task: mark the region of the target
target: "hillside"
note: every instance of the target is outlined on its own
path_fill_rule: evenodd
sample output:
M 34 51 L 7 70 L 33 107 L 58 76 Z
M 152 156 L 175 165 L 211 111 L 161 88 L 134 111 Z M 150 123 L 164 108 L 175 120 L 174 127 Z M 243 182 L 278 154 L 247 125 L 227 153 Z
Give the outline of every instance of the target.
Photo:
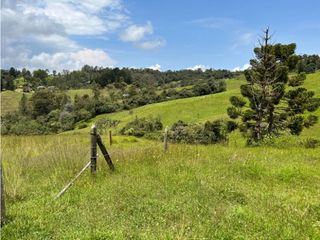
M 4 113 L 12 112 L 18 110 L 19 104 L 21 98 L 23 93 L 21 91 L 15 90 L 17 91 L 4 91 L 0 93 L 1 101 L 1 114 L 6 114 Z M 88 88 L 84 88 L 86 89 L 72 89 L 65 92 L 71 97 L 69 98 L 74 99 L 75 95 L 81 96 L 87 94 L 92 97 L 92 90 Z M 102 95 L 107 95 L 107 90 L 103 89 L 105 90 L 102 90 Z M 31 97 L 32 93 L 26 93 L 27 97 Z
M 255 147 L 245 147 L 245 140 L 237 133 L 233 133 L 228 145 L 201 145 L 169 144 L 169 151 L 163 152 L 163 143 L 130 137 L 115 136 L 113 145 L 107 147 L 117 170 L 111 175 L 99 151 L 98 160 L 98 170 L 95 177 L 91 177 L 88 169 L 62 198 L 54 201 L 54 197 L 78 172 L 90 159 L 90 140 L 89 129 L 71 131 L 66 134 L 39 136 L 6 136 L 2 138 L 3 166 L 5 170 L 6 203 L 9 220 L 2 230 L 1 236 L 5 239 L 179 239 L 319 239 L 320 203 L 320 148 L 305 148 L 306 137 L 320 138 L 320 123 L 316 127 L 305 131 L 302 137 L 283 137 L 274 145 Z M 122 120 L 122 124 L 139 114 L 144 117 L 152 113 L 159 113 L 167 125 L 183 117 L 187 120 L 196 122 L 225 116 L 229 96 L 239 93 L 240 80 L 228 80 L 228 92 L 202 97 L 177 100 L 145 106 L 134 110 L 131 116 L 128 111 L 119 113 L 102 115 L 91 121 L 104 117 L 110 117 Z M 320 94 L 318 81 L 320 73 L 308 75 L 306 85 Z M 194 110 L 200 114 L 198 118 L 193 115 Z M 102 140 L 107 143 L 105 135 Z
M 12 112 L 18 110 L 19 106 L 19 103 L 23 93 L 18 91 L 4 91 L 0 93 L 1 101 L 1 113 L 2 115 L 8 113 L 8 112 Z M 29 95 L 30 97 L 30 94 L 26 94 Z
M 242 78 L 240 79 L 230 79 L 226 80 L 227 84 L 227 91 L 220 93 L 204 96 L 182 99 L 174 100 L 160 103 L 152 104 L 137 108 L 130 111 L 126 111 L 109 114 L 100 115 L 90 121 L 90 124 L 102 118 L 108 118 L 120 120 L 121 122 L 118 127 L 119 129 L 128 122 L 133 120 L 136 117 L 159 116 L 166 127 L 179 120 L 182 120 L 188 122 L 204 122 L 208 120 L 212 120 L 227 117 L 226 110 L 228 106 L 230 106 L 229 100 L 230 96 L 236 95 L 240 94 L 240 85 L 246 81 Z M 320 96 L 320 72 L 312 74 L 308 74 L 304 85 L 310 90 L 315 90 L 316 96 Z M 304 134 L 311 135 L 313 130 L 315 129 L 319 130 L 320 135 L 320 122 L 311 130 L 306 130 Z M 84 129 L 74 131 L 76 132 L 88 132 L 88 128 Z M 318 110 L 318 114 L 320 117 L 320 111 Z

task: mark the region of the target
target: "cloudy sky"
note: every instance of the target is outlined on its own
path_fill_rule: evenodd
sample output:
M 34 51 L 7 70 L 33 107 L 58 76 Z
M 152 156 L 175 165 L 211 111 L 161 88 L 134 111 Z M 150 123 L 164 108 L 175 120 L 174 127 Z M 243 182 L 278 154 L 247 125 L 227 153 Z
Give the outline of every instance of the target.
M 295 0 L 246 0 L 242 1 L 230 0 L 219 1 L 207 0 L 163 0 L 159 1 L 143 0 L 11 0 L 2 0 L 1 13 L 1 54 L 2 68 L 14 67 L 21 68 L 43 68 L 51 70 L 78 69 L 85 64 L 97 66 L 138 67 L 147 67 L 164 70 L 171 69 L 200 68 L 212 68 L 241 69 L 246 67 L 249 59 L 253 57 L 252 49 L 256 44 L 258 37 L 264 27 L 269 26 L 274 34 L 273 41 L 285 43 L 296 42 L 298 46 L 297 53 L 320 54 L 320 17 L 319 13 L 320 0 L 301 1 Z

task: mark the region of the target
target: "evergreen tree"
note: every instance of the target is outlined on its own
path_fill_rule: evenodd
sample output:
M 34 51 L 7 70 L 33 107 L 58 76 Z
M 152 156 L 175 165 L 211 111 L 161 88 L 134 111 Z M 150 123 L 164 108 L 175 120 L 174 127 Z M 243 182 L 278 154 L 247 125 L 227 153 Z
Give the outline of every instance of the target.
M 256 58 L 250 61 L 251 68 L 245 71 L 245 76 L 248 83 L 240 86 L 242 97 L 233 96 L 229 99 L 233 106 L 227 109 L 228 115 L 233 119 L 241 118 L 240 129 L 248 139 L 248 143 L 260 142 L 267 136 L 278 136 L 286 130 L 292 134 L 299 135 L 304 127 L 310 127 L 317 122 L 317 117 L 313 115 L 306 116 L 305 112 L 313 112 L 320 106 L 320 99 L 314 97 L 314 92 L 309 91 L 301 86 L 305 78 L 305 74 L 302 73 L 289 79 L 288 74 L 288 60 L 293 58 L 295 45 L 284 45 L 278 44 L 274 45 L 268 44 L 271 38 L 269 34 L 269 29 L 266 29 L 262 38 L 263 42 L 259 41 L 260 47 L 254 49 Z

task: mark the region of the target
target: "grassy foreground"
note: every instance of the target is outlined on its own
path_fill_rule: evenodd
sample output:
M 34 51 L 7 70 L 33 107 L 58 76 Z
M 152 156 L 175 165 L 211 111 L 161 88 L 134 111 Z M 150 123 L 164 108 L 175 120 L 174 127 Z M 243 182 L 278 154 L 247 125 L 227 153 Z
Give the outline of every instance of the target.
M 252 148 L 244 147 L 242 142 L 235 142 L 227 146 L 218 145 L 206 146 L 170 145 L 169 152 L 165 154 L 160 143 L 131 138 L 115 137 L 116 144 L 109 148 L 116 167 L 116 173 L 110 173 L 103 158 L 98 159 L 98 170 L 96 179 L 92 179 L 88 170 L 72 188 L 57 201 L 52 199 L 72 177 L 85 165 L 89 158 L 89 135 L 73 135 L 27 137 L 6 137 L 2 139 L 3 162 L 5 170 L 5 184 L 7 195 L 7 204 L 8 222 L 1 231 L 1 239 L 235 239 L 320 239 L 320 148 L 308 149 L 301 147 L 260 147 Z
M 161 143 L 128 137 L 115 137 L 115 144 L 108 148 L 116 167 L 116 173 L 110 173 L 101 155 L 98 161 L 99 168 L 95 180 L 91 177 L 88 170 L 68 192 L 55 202 L 53 198 L 64 186 L 89 160 L 89 138 L 88 129 L 83 129 L 59 135 L 24 137 L 7 136 L 2 138 L 1 150 L 5 176 L 8 222 L 1 230 L 1 239 L 177 239 L 320 239 L 320 148 L 306 149 L 303 144 L 306 139 L 313 138 L 320 140 L 320 122 L 314 128 L 305 130 L 301 137 L 285 136 L 278 140 L 271 146 L 249 148 L 244 146 L 244 140 L 237 133 L 231 134 L 228 146 L 170 145 L 168 153 L 164 154 Z M 134 110 L 132 115 L 128 111 L 99 116 L 91 121 L 104 117 L 122 120 L 122 125 L 137 116 L 159 115 L 166 126 L 180 119 L 190 122 L 201 122 L 226 116 L 229 96 L 239 93 L 240 80 L 227 80 L 228 91 L 222 93 L 149 105 Z M 305 85 L 320 97 L 320 72 L 308 75 Z

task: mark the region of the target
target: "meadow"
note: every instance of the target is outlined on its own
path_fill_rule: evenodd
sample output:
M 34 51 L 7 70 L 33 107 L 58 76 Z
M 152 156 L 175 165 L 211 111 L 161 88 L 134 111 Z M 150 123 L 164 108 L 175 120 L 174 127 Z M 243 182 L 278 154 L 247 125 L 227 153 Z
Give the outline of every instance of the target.
M 88 132 L 90 128 L 90 125 L 100 119 L 107 118 L 116 120 L 120 120 L 119 126 L 113 130 L 117 132 L 120 129 L 127 123 L 133 120 L 137 117 L 141 118 L 150 116 L 159 117 L 165 126 L 171 126 L 175 121 L 182 120 L 189 123 L 203 123 L 209 120 L 228 118 L 226 109 L 230 105 L 229 98 L 232 96 L 240 96 L 240 85 L 246 82 L 243 76 L 237 79 L 226 79 L 227 87 L 227 91 L 219 93 L 203 96 L 175 100 L 142 106 L 131 110 L 107 114 L 99 115 L 90 120 L 87 128 L 72 131 L 65 134 L 74 133 L 81 133 Z M 314 91 L 316 96 L 320 96 L 320 84 L 318 84 L 320 77 L 320 71 L 313 74 L 308 74 L 304 84 L 307 88 Z M 311 132 L 308 130 L 304 134 L 312 136 L 315 131 L 320 134 L 320 124 L 318 123 Z M 320 110 L 318 110 L 316 115 L 320 116 Z
M 21 89 L 18 89 L 14 91 L 9 91 L 7 90 L 0 93 L 1 101 L 1 115 L 3 115 L 7 113 L 17 111 L 19 108 L 19 103 L 23 93 Z M 69 95 L 68 96 L 73 100 L 76 95 L 81 96 L 87 94 L 91 97 L 93 95 L 92 90 L 87 88 L 83 88 L 85 89 L 71 89 L 65 92 Z M 32 96 L 32 92 L 28 93 L 25 93 L 27 97 L 31 97 Z M 107 94 L 106 90 L 102 90 L 102 95 L 107 95 Z
M 2 239 L 318 239 L 320 235 L 320 149 L 306 149 L 301 145 L 282 148 L 269 146 L 252 148 L 245 147 L 242 140 L 230 142 L 229 146 L 217 145 L 208 146 L 176 145 L 170 144 L 168 153 L 164 152 L 161 143 L 132 138 L 116 137 L 115 144 L 108 148 L 116 167 L 116 173 L 110 173 L 102 157 L 98 158 L 98 169 L 96 178 L 90 176 L 89 169 L 70 190 L 57 200 L 52 199 L 62 188 L 89 160 L 89 135 L 82 134 L 75 136 L 69 135 L 25 137 L 7 137 L 2 140 L 3 156 L 6 182 L 8 222 L 2 230 Z
M 53 201 L 54 197 L 75 174 L 89 161 L 90 141 L 89 128 L 77 130 L 58 135 L 24 137 L 10 136 L 3 137 L 1 146 L 7 202 L 7 223 L 1 230 L 2 239 L 320 239 L 320 148 L 305 148 L 309 138 L 320 139 L 320 123 L 313 128 L 305 130 L 301 137 L 285 136 L 261 147 L 247 147 L 239 132 L 231 134 L 228 145 L 200 145 L 169 144 L 169 150 L 165 153 L 162 143 L 134 137 L 115 136 L 113 146 L 107 146 L 116 168 L 114 173 L 110 172 L 99 151 L 97 177 L 91 177 L 89 170 L 59 199 Z M 129 111 L 98 116 L 89 123 L 105 117 L 121 120 L 122 125 L 137 116 L 159 115 L 166 126 L 180 119 L 190 122 L 198 122 L 225 117 L 229 97 L 239 93 L 240 80 L 227 80 L 228 91 L 208 96 L 170 101 L 146 106 Z M 305 85 L 320 95 L 319 73 L 308 75 Z M 106 144 L 108 136 L 102 136 Z

